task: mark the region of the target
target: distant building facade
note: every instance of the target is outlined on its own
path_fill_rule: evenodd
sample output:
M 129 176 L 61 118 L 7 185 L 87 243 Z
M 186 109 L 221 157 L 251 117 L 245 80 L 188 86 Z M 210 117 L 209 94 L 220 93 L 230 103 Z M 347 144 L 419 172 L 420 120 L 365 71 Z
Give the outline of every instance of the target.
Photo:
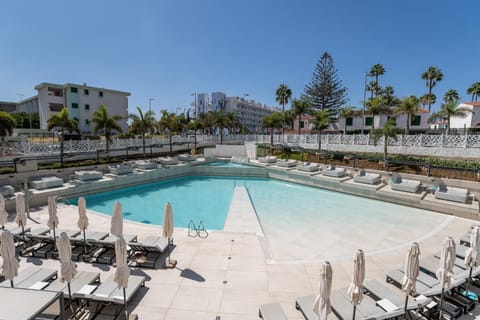
M 480 128 L 480 102 L 464 102 L 459 105 L 458 108 L 469 110 L 466 117 L 451 116 L 450 121 L 450 127 L 453 129 L 469 129 L 473 128 L 478 129 Z
M 81 134 L 93 134 L 93 125 L 91 120 L 94 112 L 98 110 L 99 106 L 103 105 L 107 107 L 110 115 L 118 115 L 122 116 L 122 120 L 117 121 L 124 131 L 128 129 L 127 119 L 128 115 L 128 97 L 131 93 L 127 92 L 89 86 L 85 84 L 81 85 L 68 83 L 64 84 L 41 83 L 35 86 L 38 94 L 17 103 L 4 103 L 0 102 L 0 110 L 4 109 L 9 112 L 13 112 L 39 113 L 40 123 L 40 129 L 47 129 L 48 125 L 48 120 L 52 114 L 59 113 L 64 107 L 68 109 L 69 117 L 77 120 L 79 128 Z

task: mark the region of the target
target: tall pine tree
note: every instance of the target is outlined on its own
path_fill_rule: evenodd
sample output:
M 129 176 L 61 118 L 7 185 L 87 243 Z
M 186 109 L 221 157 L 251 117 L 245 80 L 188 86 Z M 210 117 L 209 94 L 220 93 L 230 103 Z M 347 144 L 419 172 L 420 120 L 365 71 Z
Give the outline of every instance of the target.
M 328 52 L 325 52 L 317 64 L 314 71 L 312 81 L 305 86 L 305 95 L 310 101 L 313 107 L 320 110 L 329 110 L 330 114 L 333 115 L 337 114 L 340 107 L 348 102 L 349 100 L 347 96 L 347 88 L 343 86 L 342 82 L 338 77 L 336 67 L 335 69 L 333 59 Z

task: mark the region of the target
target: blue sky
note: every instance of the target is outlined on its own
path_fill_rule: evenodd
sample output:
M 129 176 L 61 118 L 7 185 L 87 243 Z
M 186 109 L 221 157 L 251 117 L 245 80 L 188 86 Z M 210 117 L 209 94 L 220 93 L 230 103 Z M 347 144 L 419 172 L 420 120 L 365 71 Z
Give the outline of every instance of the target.
M 438 66 L 445 77 L 433 90 L 439 99 L 450 88 L 457 89 L 464 100 L 469 100 L 466 90 L 473 82 L 480 81 L 479 1 L 413 0 L 330 0 L 292 1 L 282 0 L 253 0 L 231 1 L 220 0 L 136 1 L 4 1 L 0 22 L 0 101 L 17 101 L 19 93 L 30 96 L 35 94 L 33 86 L 41 82 L 80 83 L 132 92 L 129 102 L 131 111 L 137 106 L 148 108 L 148 98 L 153 97 L 153 110 L 184 108 L 194 101 L 190 93 L 219 91 L 238 96 L 248 92 L 250 98 L 275 106 L 275 89 L 284 81 L 298 97 L 311 79 L 315 65 L 324 51 L 331 53 L 340 76 L 348 90 L 351 105 L 361 106 L 365 74 L 373 64 L 382 63 L 388 72 L 380 80 L 380 85 L 392 85 L 399 97 L 426 94 L 425 84 L 419 77 L 429 66 Z

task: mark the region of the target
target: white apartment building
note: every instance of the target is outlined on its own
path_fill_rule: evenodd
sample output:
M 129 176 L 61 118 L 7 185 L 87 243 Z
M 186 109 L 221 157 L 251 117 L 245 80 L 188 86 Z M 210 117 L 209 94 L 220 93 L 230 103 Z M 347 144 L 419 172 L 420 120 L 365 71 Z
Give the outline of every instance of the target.
M 108 108 L 109 115 L 119 115 L 124 118 L 118 122 L 124 131 L 128 129 L 127 119 L 128 115 L 128 100 L 129 92 L 120 91 L 83 85 L 68 83 L 64 84 L 40 83 L 34 87 L 38 92 L 37 96 L 25 100 L 20 103 L 18 109 L 21 112 L 23 107 L 27 112 L 31 112 L 28 103 L 32 108 L 36 103 L 40 118 L 40 125 L 41 129 L 46 129 L 48 125 L 47 121 L 52 114 L 58 113 L 65 107 L 68 109 L 69 117 L 77 120 L 81 134 L 93 134 L 93 125 L 91 121 L 94 112 L 98 110 L 99 106 L 103 105 Z
M 466 109 L 472 112 L 468 112 L 466 117 L 452 116 L 450 119 L 450 127 L 454 129 L 463 129 L 476 128 L 480 128 L 480 102 L 465 102 L 460 104 L 457 108 Z
M 269 107 L 253 100 L 248 100 L 243 98 L 237 97 L 226 97 L 226 103 L 225 112 L 233 112 L 238 118 L 240 122 L 249 132 L 254 132 L 256 133 L 262 131 L 262 118 L 266 116 L 275 111 L 280 111 L 280 109 L 275 107 Z

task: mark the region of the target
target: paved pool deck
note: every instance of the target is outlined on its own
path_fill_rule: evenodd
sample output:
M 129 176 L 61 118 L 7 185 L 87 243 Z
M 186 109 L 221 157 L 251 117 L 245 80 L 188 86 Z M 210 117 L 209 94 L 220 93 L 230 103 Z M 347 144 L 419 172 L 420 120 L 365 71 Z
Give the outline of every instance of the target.
M 314 293 L 318 290 L 320 262 L 276 262 L 266 251 L 266 245 L 260 226 L 253 223 L 252 208 L 245 192 L 239 189 L 235 192 L 225 230 L 221 231 L 212 231 L 207 238 L 189 237 L 186 229 L 176 227 L 174 238 L 175 248 L 172 253 L 172 258 L 179 261 L 175 269 L 148 269 L 132 268 L 130 273 L 143 275 L 147 278 L 146 285 L 128 306 L 130 311 L 139 315 L 139 319 L 240 319 L 244 320 L 258 319 L 258 308 L 263 303 L 280 302 L 289 319 L 303 319 L 301 313 L 295 309 L 295 298 Z M 419 240 L 422 256 L 432 255 L 440 249 L 441 242 L 447 235 L 459 240 L 475 221 L 457 217 L 442 215 L 442 225 L 432 225 L 429 233 Z M 388 250 L 366 252 L 366 279 L 377 279 L 384 282 L 386 272 L 404 263 L 407 246 L 397 245 Z M 323 258 L 330 260 L 333 268 L 333 289 L 342 288 L 348 285 L 352 277 L 352 262 L 355 249 L 362 247 L 362 243 L 369 240 L 363 236 L 352 235 L 349 239 L 349 244 L 337 249 L 345 253 L 330 259 L 325 251 Z M 160 235 L 161 227 L 125 221 L 124 232 L 138 235 L 140 240 L 149 235 Z M 76 206 L 59 206 L 60 227 L 75 229 L 78 215 Z M 108 231 L 110 224 L 109 216 L 88 211 L 90 230 Z M 32 266 L 59 268 L 59 261 L 53 260 L 31 258 L 21 258 L 21 268 Z M 403 243 L 411 238 L 408 234 L 384 232 L 376 236 L 379 244 L 393 242 Z M 102 280 L 114 271 L 113 267 L 106 265 L 79 263 L 78 270 L 100 271 Z M 32 209 L 32 216 L 45 226 L 48 218 L 47 207 Z M 309 249 L 321 251 L 321 243 L 309 243 Z M 424 226 L 411 225 L 411 231 L 416 232 L 424 232 Z M 475 314 L 464 317 L 474 318 L 480 312 L 477 306 Z M 28 221 L 31 228 L 35 227 L 34 222 Z M 15 226 L 11 221 L 8 226 Z M 302 242 L 302 246 L 308 245 Z

